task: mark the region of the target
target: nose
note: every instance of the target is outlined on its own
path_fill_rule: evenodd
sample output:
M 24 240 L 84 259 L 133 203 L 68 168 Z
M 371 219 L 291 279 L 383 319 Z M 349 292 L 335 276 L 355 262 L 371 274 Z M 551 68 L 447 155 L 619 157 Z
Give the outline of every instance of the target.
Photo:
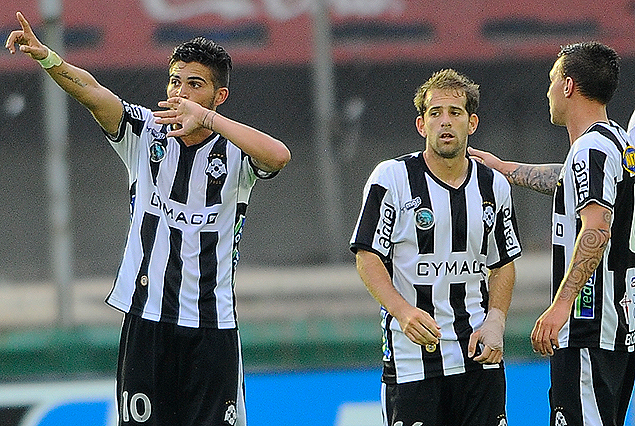
M 187 92 L 186 85 L 181 85 L 176 91 L 176 95 L 177 97 L 188 98 L 188 94 Z

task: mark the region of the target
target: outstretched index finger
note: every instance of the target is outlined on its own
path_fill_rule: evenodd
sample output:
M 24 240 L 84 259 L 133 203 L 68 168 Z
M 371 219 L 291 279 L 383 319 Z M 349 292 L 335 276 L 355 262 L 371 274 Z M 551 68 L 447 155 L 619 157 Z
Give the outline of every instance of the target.
M 34 37 L 32 30 L 28 22 L 21 12 L 16 12 L 16 16 L 21 26 L 21 30 L 12 31 L 6 41 L 5 46 L 13 55 L 16 51 L 14 44 L 23 44 L 25 40 L 29 37 Z
M 18 20 L 19 21 L 23 31 L 27 34 L 32 35 L 34 34 L 31 27 L 29 23 L 21 12 L 17 11 L 16 16 Z

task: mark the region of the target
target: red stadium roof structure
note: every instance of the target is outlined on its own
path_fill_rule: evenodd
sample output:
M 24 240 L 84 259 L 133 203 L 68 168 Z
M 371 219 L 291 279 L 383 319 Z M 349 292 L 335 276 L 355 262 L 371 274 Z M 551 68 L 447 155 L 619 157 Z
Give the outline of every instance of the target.
M 563 44 L 585 40 L 599 40 L 613 47 L 624 57 L 635 55 L 635 39 L 631 36 L 635 23 L 635 6 L 631 0 L 614 0 L 607 3 L 594 0 L 532 0 L 525 2 L 510 2 L 506 0 L 478 0 L 450 3 L 427 0 L 328 0 L 333 33 L 333 56 L 337 63 L 360 61 L 374 63 L 401 61 L 445 62 L 450 61 L 487 61 L 505 58 L 552 58 Z M 142 66 L 164 66 L 173 46 L 181 41 L 199 35 L 210 37 L 227 47 L 237 65 L 283 65 L 306 64 L 312 57 L 311 0 L 110 0 L 106 2 L 93 0 L 63 0 L 63 16 L 66 59 L 80 66 L 95 68 L 124 68 Z M 22 0 L 20 8 L 37 32 L 42 23 L 37 0 Z M 0 15 L 0 36 L 5 36 L 18 25 L 13 12 Z M 16 60 L 0 53 L 0 70 L 15 69 Z

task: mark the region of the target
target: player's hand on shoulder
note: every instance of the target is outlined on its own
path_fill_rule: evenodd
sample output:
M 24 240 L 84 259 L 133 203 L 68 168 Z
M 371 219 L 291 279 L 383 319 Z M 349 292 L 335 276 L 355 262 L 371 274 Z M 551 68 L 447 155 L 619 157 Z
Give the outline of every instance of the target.
M 491 153 L 486 151 L 476 149 L 472 147 L 467 147 L 467 152 L 470 157 L 483 164 L 491 168 L 497 169 L 501 161 L 498 157 Z

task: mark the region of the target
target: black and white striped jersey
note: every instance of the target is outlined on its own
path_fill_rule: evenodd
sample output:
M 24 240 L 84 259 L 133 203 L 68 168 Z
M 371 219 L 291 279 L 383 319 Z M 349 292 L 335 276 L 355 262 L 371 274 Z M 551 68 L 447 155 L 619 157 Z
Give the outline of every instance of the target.
M 572 144 L 561 173 L 554 197 L 552 235 L 553 248 L 552 253 L 552 296 L 556 292 L 571 262 L 574 248 L 581 225 L 579 211 L 591 203 L 597 203 L 613 211 L 610 241 L 596 270 L 584 286 L 577 298 L 569 320 L 559 333 L 560 347 L 597 347 L 609 350 L 633 351 L 635 335 L 635 261 L 634 192 L 635 174 L 628 167 L 635 171 L 635 154 L 628 136 L 615 122 L 594 124 Z
M 188 327 L 232 328 L 237 326 L 235 307 L 234 274 L 239 257 L 238 246 L 241 237 L 248 200 L 257 176 L 248 156 L 229 141 L 215 133 L 199 144 L 187 147 L 180 139 L 166 136 L 168 127 L 156 124 L 151 110 L 124 102 L 124 115 L 117 137 L 108 138 L 128 169 L 131 199 L 131 224 L 123 257 L 113 288 L 106 301 L 111 306 L 153 321 L 166 322 Z
M 366 183 L 361 211 L 351 241 L 351 249 L 355 252 L 360 249 L 376 253 L 382 258 L 392 278 L 393 285 L 408 302 L 424 310 L 434 317 L 441 329 L 442 337 L 438 347 L 423 347 L 410 341 L 401 330 L 398 322 L 382 306 L 381 311 L 382 320 L 384 363 L 383 380 L 388 383 L 401 383 L 461 373 L 472 369 L 496 368 L 500 365 L 484 366 L 467 357 L 468 336 L 483 323 L 488 307 L 488 269 L 498 268 L 520 256 L 521 251 L 509 184 L 501 174 L 471 159 L 465 182 L 458 188 L 452 188 L 434 176 L 428 168 L 421 152 L 379 163 Z

